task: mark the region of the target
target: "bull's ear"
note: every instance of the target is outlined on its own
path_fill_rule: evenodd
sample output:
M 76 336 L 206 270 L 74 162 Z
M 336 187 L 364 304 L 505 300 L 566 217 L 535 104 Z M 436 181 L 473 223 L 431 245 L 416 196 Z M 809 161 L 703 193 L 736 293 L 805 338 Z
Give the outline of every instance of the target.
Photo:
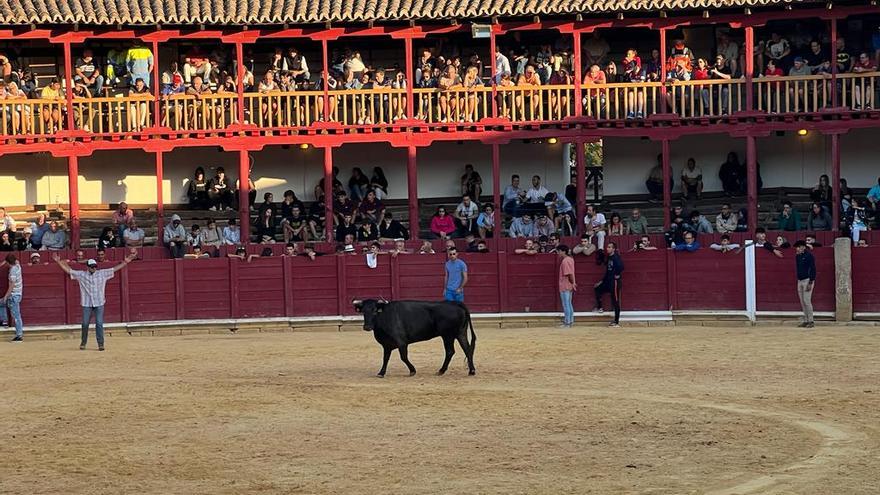
M 353 302 L 352 303 L 357 312 L 362 312 L 363 306 L 363 302 L 364 301 L 355 299 L 351 301 Z
M 382 312 L 387 304 L 389 302 L 383 299 L 382 299 L 376 302 L 377 310 L 378 312 Z

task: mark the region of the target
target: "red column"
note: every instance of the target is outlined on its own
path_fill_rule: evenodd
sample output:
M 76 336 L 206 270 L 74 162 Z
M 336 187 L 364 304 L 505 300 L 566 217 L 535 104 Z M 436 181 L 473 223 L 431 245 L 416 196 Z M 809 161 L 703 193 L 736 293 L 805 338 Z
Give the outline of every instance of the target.
M 583 72 L 581 56 L 581 38 L 582 36 L 580 31 L 573 32 L 573 66 L 574 98 L 574 113 L 575 117 L 581 117 L 583 111 L 582 85 Z
M 666 97 L 667 93 L 666 82 L 666 69 L 665 62 L 667 55 L 667 51 L 666 28 L 660 28 L 660 49 L 661 77 L 661 81 L 663 84 L 660 89 L 661 101 L 661 113 L 664 114 L 668 112 L 667 101 Z
M 250 242 L 250 220 L 249 197 L 250 188 L 249 181 L 250 168 L 249 151 L 240 151 L 239 172 L 239 219 L 241 235 L 241 241 L 244 245 Z
M 582 233 L 585 232 L 584 227 L 584 220 L 586 208 L 586 173 L 585 169 L 586 163 L 584 145 L 584 141 L 580 139 L 576 139 L 572 145 L 576 147 L 575 154 L 577 203 L 576 205 L 578 232 Z
M 839 108 L 839 97 L 837 85 L 838 66 L 837 61 L 837 49 L 836 42 L 838 37 L 837 30 L 837 20 L 833 18 L 830 22 L 831 40 L 831 66 L 832 70 L 831 75 L 832 82 L 831 83 L 831 88 L 832 108 Z
M 70 156 L 68 159 L 68 174 L 70 221 L 71 248 L 77 249 L 80 245 L 80 217 L 78 191 L 78 156 Z
M 324 189 L 325 211 L 325 222 L 326 238 L 328 242 L 332 242 L 334 238 L 333 205 L 333 172 L 332 147 L 328 146 L 324 148 Z
M 840 207 L 841 203 L 840 192 L 840 135 L 836 133 L 831 135 L 831 153 L 832 175 L 832 210 L 833 230 L 838 231 L 840 224 Z
M 747 200 L 748 228 L 750 232 L 754 232 L 757 227 L 758 204 L 757 171 L 756 142 L 754 136 L 746 136 L 747 184 Z
M 490 60 L 491 68 L 490 73 L 492 77 L 491 81 L 492 83 L 492 91 L 491 114 L 494 119 L 498 117 L 497 99 L 496 62 L 496 39 L 494 29 L 494 24 L 491 25 L 489 41 L 490 43 Z M 496 226 L 501 225 L 496 222 Z
M 405 67 L 406 73 L 406 88 L 407 108 L 406 112 L 407 120 L 414 120 L 414 113 L 413 109 L 416 103 L 414 96 L 414 86 L 418 82 L 414 80 L 414 67 L 413 44 L 413 39 L 409 37 L 404 38 L 406 59 L 406 63 Z
M 323 100 L 323 117 L 325 121 L 329 121 L 330 119 L 329 87 L 326 79 L 329 75 L 329 62 L 328 64 L 329 56 L 328 43 L 327 39 L 322 39 L 323 69 L 323 73 L 322 78 L 324 79 L 323 90 L 324 95 Z
M 420 225 L 418 198 L 418 177 L 416 164 L 417 150 L 416 146 L 408 146 L 407 151 L 407 192 L 409 211 L 409 222 L 411 238 L 418 239 L 420 235 Z
M 663 178 L 663 190 L 664 228 L 669 228 L 672 219 L 670 217 L 672 198 L 670 154 L 670 143 L 668 139 L 664 139 L 661 143 L 661 159 Z
M 746 111 L 750 112 L 755 110 L 754 103 L 754 88 L 753 84 L 754 66 L 754 28 L 750 26 L 745 28 L 745 65 L 742 69 L 745 76 L 746 88 Z
M 73 91 L 73 77 L 71 43 L 69 42 L 64 42 L 63 46 L 65 70 L 66 90 L 67 130 L 73 130 L 74 128 Z
M 162 151 L 157 151 L 155 158 L 157 189 L 156 193 L 157 203 L 157 226 L 158 234 L 161 238 L 163 232 L 164 224 L 164 204 L 163 191 L 164 169 L 164 156 Z
M 161 95 L 160 84 L 160 74 L 158 54 L 159 49 L 159 45 L 158 41 L 152 41 L 152 49 L 154 64 L 152 90 L 154 100 L 153 103 L 153 116 L 152 120 L 155 126 L 159 126 L 161 121 L 160 116 L 160 99 Z
M 238 112 L 238 123 L 243 126 L 245 119 L 245 112 L 244 89 L 243 85 L 244 81 L 245 69 L 243 58 L 243 45 L 240 41 L 235 43 L 236 51 L 236 61 L 238 69 L 237 72 L 237 83 L 238 103 L 237 108 Z
M 494 210 L 493 219 L 495 227 L 495 232 L 494 237 L 497 239 L 501 237 L 502 226 L 501 213 L 503 207 L 501 198 L 500 159 L 500 146 L 497 144 L 492 144 L 493 196 L 493 202 Z

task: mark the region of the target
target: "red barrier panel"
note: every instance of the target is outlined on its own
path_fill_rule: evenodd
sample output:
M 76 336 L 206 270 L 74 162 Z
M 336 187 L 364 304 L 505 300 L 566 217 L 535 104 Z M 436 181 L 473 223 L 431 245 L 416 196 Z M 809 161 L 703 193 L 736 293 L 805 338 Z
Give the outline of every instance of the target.
M 392 261 L 391 255 L 378 255 L 376 268 L 370 268 L 366 262 L 366 255 L 361 254 L 343 256 L 346 283 L 344 295 L 340 302 L 344 314 L 357 314 L 350 302 L 354 299 L 365 299 L 382 297 L 388 300 L 392 299 L 391 265 Z
M 876 313 L 880 312 L 880 264 L 880 246 L 874 246 L 863 248 L 853 248 L 852 253 L 852 296 L 854 312 L 869 312 Z
M 282 264 L 285 258 L 274 256 L 256 258 L 249 262 L 231 261 L 238 264 L 237 282 L 238 288 L 238 312 L 233 316 L 244 318 L 280 317 L 285 315 L 285 298 L 284 275 Z
M 182 308 L 182 314 L 178 314 L 179 319 L 223 319 L 232 317 L 232 293 L 230 289 L 230 279 L 231 263 L 241 263 L 241 261 L 227 258 L 214 258 L 212 259 L 193 259 L 175 260 L 171 263 L 180 264 L 176 269 L 182 271 L 182 289 L 178 290 L 178 303 Z
M 129 321 L 172 320 L 176 318 L 175 263 L 167 260 L 154 260 L 133 262 L 126 268 L 129 291 Z M 202 260 L 185 260 L 197 262 Z
M 624 266 L 621 300 L 621 306 L 623 311 L 646 311 L 669 310 L 671 305 L 667 288 L 667 256 L 673 254 L 669 251 L 662 248 L 654 251 L 622 252 L 621 256 Z M 606 304 L 606 308 L 610 307 L 610 301 Z
M 696 252 L 670 252 L 670 256 L 675 256 L 675 275 L 676 290 L 674 294 L 676 309 L 689 310 L 745 310 L 745 258 L 742 252 L 738 254 L 733 252 L 723 253 L 704 248 Z
M 494 253 L 464 253 L 459 256 L 468 266 L 469 277 L 465 292 L 465 303 L 472 312 L 496 313 L 500 311 L 499 303 L 498 258 Z M 440 280 L 441 288 L 445 270 L 441 265 L 439 274 L 437 275 Z M 442 298 L 442 291 L 437 293 L 438 300 Z
M 396 258 L 397 262 L 400 298 L 405 299 L 436 301 L 443 300 L 443 289 L 445 255 L 427 255 L 409 254 L 407 255 L 400 255 Z M 466 302 L 469 295 L 469 290 L 466 294 Z
M 337 256 L 319 256 L 313 261 L 303 257 L 297 257 L 290 260 L 290 280 L 292 301 L 289 303 L 292 310 L 289 314 L 293 316 L 314 316 L 339 314 L 338 277 Z
M 558 292 L 558 256 L 554 254 L 540 254 L 532 256 L 510 254 L 502 257 L 502 269 L 506 270 L 507 284 L 507 300 L 503 301 L 502 312 L 550 312 L 561 311 Z
M 23 322 L 27 325 L 53 325 L 65 322 L 65 279 L 68 278 L 58 267 L 54 265 L 46 265 L 22 266 L 23 277 L 26 281 L 23 290 L 23 297 L 21 305 Z M 4 267 L 0 272 L 3 281 L 1 285 L 4 292 L 7 288 L 7 281 L 8 268 Z M 77 299 L 77 308 L 80 303 Z
M 797 286 L 794 248 L 783 250 L 784 258 L 778 258 L 764 248 L 756 248 L 756 302 L 758 311 L 800 311 L 801 309 L 797 293 Z M 816 260 L 817 278 L 813 293 L 812 300 L 815 311 L 835 311 L 835 286 L 834 255 L 832 247 L 823 247 L 812 250 Z

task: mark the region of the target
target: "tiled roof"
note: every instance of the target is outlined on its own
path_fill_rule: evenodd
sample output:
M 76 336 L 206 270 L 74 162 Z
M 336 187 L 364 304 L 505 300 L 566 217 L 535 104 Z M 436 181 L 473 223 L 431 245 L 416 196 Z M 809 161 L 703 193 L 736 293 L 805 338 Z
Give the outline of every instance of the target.
M 420 19 L 453 19 L 486 18 L 494 16 L 515 17 L 538 15 L 570 15 L 585 13 L 695 9 L 767 5 L 785 0 L 7 0 L 0 2 L 0 25 L 29 24 L 129 24 L 144 25 L 167 24 L 266 24 L 383 21 Z

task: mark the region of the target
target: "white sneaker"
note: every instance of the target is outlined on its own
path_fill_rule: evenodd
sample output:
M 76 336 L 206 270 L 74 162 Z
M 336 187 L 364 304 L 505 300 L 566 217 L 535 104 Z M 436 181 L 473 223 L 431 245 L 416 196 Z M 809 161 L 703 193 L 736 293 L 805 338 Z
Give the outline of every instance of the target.
M 217 208 L 214 206 L 213 206 L 208 209 L 211 211 L 217 211 Z

